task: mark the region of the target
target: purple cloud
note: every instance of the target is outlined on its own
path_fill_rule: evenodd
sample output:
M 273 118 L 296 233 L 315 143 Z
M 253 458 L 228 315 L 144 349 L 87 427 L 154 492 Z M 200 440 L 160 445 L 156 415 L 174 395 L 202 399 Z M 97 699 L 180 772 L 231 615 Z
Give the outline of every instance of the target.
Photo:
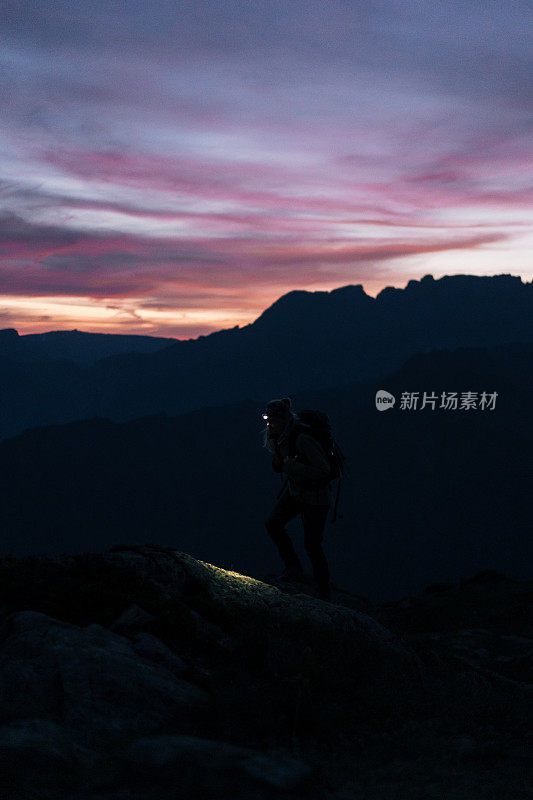
M 332 288 L 339 284 L 363 282 L 370 292 L 433 272 L 513 272 L 531 280 L 525 255 L 531 246 L 525 235 L 532 201 L 530 162 L 530 65 L 527 31 L 532 6 L 524 0 L 506 6 L 489 0 L 450 0 L 449 4 L 333 0 L 325 6 L 318 0 L 253 4 L 240 0 L 170 3 L 132 0 L 125 7 L 103 0 L 87 3 L 59 0 L 53 6 L 21 0 L 6 0 L 3 7 L 0 99 L 5 119 L 0 149 L 0 292 L 12 305 L 4 313 L 26 332 L 42 330 L 56 318 L 46 307 L 31 312 L 31 303 L 47 298 L 85 298 L 92 306 L 94 325 L 124 329 L 190 335 L 220 327 L 220 308 L 234 321 L 250 320 L 282 292 L 292 288 Z M 193 313 L 177 328 L 167 315 Z M 120 315 L 111 323 L 106 315 L 113 310 Z

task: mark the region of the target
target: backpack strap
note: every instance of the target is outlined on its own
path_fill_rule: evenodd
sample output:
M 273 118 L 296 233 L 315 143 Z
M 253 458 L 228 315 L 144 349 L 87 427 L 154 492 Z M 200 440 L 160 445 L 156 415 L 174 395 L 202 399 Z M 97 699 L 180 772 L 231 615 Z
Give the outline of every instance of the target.
M 331 520 L 332 523 L 336 522 L 337 518 L 338 505 L 340 492 L 341 481 L 341 477 L 339 475 L 334 508 L 334 514 L 332 519 Z
M 280 499 L 283 493 L 287 486 L 289 480 L 288 476 L 283 483 L 277 495 L 277 498 L 275 499 Z

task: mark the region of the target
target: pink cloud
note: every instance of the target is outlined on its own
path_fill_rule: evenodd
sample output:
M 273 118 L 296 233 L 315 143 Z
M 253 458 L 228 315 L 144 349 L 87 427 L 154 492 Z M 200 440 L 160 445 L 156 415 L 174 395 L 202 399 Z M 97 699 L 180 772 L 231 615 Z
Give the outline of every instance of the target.
M 251 236 L 159 238 L 137 235 L 99 234 L 30 224 L 14 217 L 0 219 L 0 231 L 4 242 L 0 262 L 0 288 L 5 295 L 42 295 L 134 298 L 153 292 L 163 293 L 174 285 L 188 293 L 194 286 L 202 290 L 234 286 L 236 291 L 245 282 L 247 295 L 253 294 L 253 287 L 275 286 L 289 282 L 296 286 L 311 282 L 309 270 L 320 267 L 316 280 L 344 281 L 347 268 L 371 262 L 375 265 L 408 256 L 456 250 L 469 250 L 505 240 L 506 234 L 490 231 L 468 235 L 435 235 L 422 239 L 343 239 L 333 237 L 312 241 L 294 235 L 288 240 Z

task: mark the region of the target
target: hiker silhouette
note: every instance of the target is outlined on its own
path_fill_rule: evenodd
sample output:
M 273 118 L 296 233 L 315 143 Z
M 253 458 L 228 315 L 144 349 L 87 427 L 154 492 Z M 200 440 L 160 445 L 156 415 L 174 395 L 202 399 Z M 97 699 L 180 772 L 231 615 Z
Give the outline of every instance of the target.
M 300 560 L 284 527 L 288 521 L 300 514 L 303 523 L 305 548 L 311 562 L 318 596 L 326 600 L 330 599 L 330 577 L 328 563 L 322 548 L 323 533 L 332 499 L 332 494 L 329 481 L 330 464 L 323 449 L 316 438 L 305 432 L 305 426 L 300 424 L 298 417 L 291 409 L 290 397 L 268 402 L 263 417 L 267 422 L 263 446 L 273 455 L 272 466 L 276 472 L 286 474 L 287 478 L 276 503 L 265 521 L 267 532 L 276 545 L 286 567 L 281 578 L 288 581 L 301 579 L 304 573 Z

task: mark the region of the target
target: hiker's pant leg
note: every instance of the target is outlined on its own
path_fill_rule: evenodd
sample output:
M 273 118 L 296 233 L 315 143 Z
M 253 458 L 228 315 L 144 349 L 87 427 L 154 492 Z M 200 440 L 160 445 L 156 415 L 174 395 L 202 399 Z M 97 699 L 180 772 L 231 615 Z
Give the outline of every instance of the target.
M 329 511 L 329 506 L 314 506 L 306 504 L 302 511 L 302 518 L 304 530 L 304 541 L 306 551 L 312 563 L 314 578 L 319 588 L 325 588 L 329 586 L 330 577 L 328 563 L 322 548 L 322 544 L 323 534 Z
M 265 526 L 269 535 L 277 546 L 281 557 L 286 567 L 301 567 L 300 561 L 294 548 L 292 542 L 285 529 L 286 523 L 301 512 L 301 504 L 290 495 L 289 491 L 286 491 L 278 501 L 270 513 L 265 522 Z

